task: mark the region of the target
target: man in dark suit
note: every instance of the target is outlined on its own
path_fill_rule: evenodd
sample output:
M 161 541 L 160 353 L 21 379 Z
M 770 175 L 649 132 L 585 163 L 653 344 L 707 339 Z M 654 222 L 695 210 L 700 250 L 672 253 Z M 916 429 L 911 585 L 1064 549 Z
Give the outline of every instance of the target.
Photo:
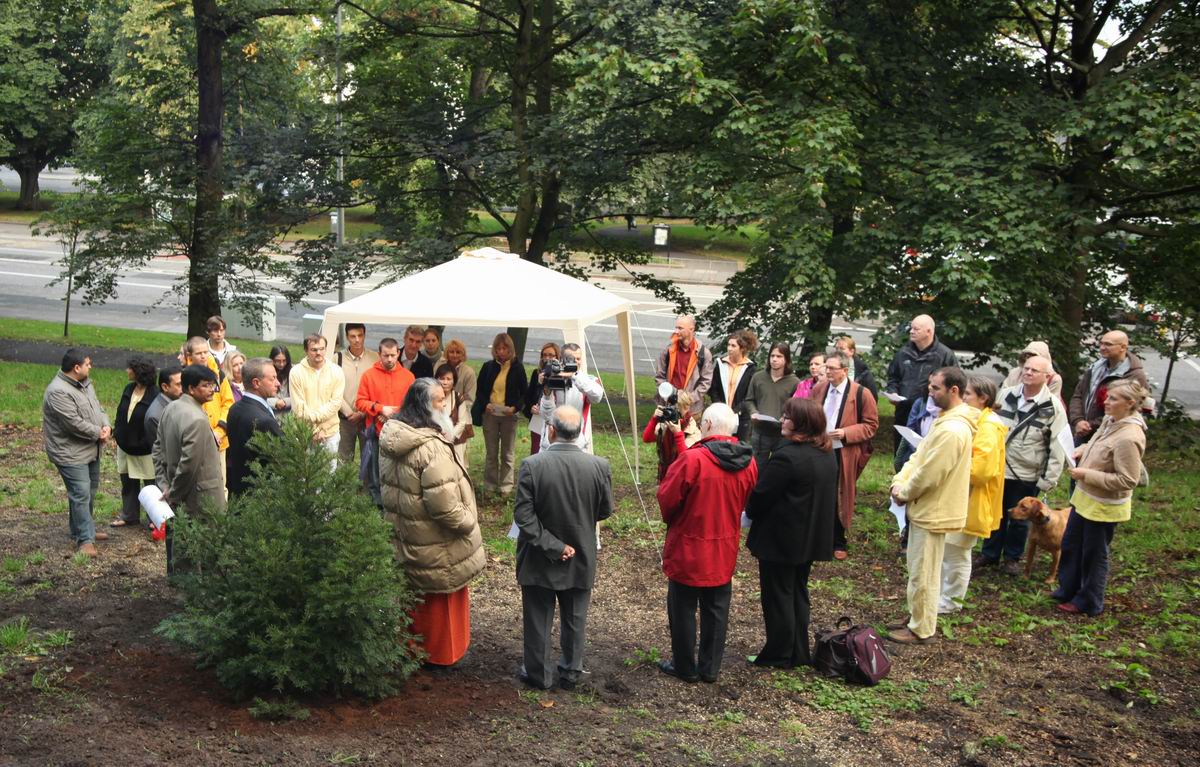
M 519 530 L 517 548 L 517 578 L 522 590 L 524 641 L 524 666 L 519 677 L 526 685 L 545 690 L 553 685 L 554 668 L 549 645 L 556 600 L 560 610 L 562 655 L 558 662 L 559 685 L 565 689 L 573 689 L 583 669 L 586 619 L 596 570 L 597 548 L 596 524 L 612 514 L 611 471 L 607 460 L 587 454 L 574 443 L 581 429 L 581 414 L 569 405 L 556 408 L 548 430 L 550 446 L 521 463 L 513 518 Z
M 250 474 L 250 464 L 259 457 L 249 442 L 256 433 L 267 432 L 277 437 L 282 435 L 282 431 L 267 400 L 277 395 L 280 385 L 273 363 L 267 358 L 252 358 L 243 365 L 244 394 L 242 399 L 231 407 L 227 421 L 230 446 L 227 451 L 227 488 L 231 497 L 241 494 L 247 489 L 247 480 Z
M 147 410 L 144 420 L 144 425 L 146 441 L 152 448 L 157 438 L 158 428 L 162 413 L 168 404 L 178 399 L 183 394 L 181 379 L 182 368 L 177 365 L 170 365 L 159 370 L 158 379 L 158 393 Z
M 203 405 L 212 399 L 218 384 L 217 377 L 207 366 L 190 365 L 182 371 L 181 380 L 184 394 L 165 408 L 160 419 L 157 438 L 152 451 L 157 484 L 163 493 L 163 500 L 176 509 L 183 508 L 191 515 L 201 515 L 207 507 L 223 508 L 225 504 L 225 491 L 221 465 L 222 457 Z M 184 568 L 183 557 L 175 555 L 170 523 L 167 538 L 167 557 L 168 575 Z
M 406 328 L 403 347 L 399 362 L 407 370 L 416 378 L 428 377 L 432 378 L 434 374 L 433 361 L 421 353 L 423 339 L 426 332 L 426 327 L 413 325 Z

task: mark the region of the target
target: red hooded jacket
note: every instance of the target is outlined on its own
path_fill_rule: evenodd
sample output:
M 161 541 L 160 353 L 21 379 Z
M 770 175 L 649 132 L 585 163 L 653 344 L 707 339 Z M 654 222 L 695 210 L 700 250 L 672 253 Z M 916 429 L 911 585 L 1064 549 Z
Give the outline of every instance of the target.
M 751 446 L 740 442 L 733 436 L 713 436 L 704 439 L 679 455 L 670 466 L 658 489 L 657 495 L 662 517 L 668 528 L 663 554 L 664 572 L 669 579 L 692 587 L 708 587 L 724 585 L 730 581 L 735 568 L 740 540 L 740 517 L 757 479 L 758 471 Z

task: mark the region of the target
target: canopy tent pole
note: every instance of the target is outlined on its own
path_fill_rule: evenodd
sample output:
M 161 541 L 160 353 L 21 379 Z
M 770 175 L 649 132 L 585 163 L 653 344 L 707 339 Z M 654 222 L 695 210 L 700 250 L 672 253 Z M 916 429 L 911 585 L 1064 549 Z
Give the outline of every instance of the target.
M 625 388 L 630 417 L 632 445 L 634 456 L 634 483 L 640 485 L 640 448 L 638 441 L 640 433 L 637 415 L 637 404 L 635 386 L 635 372 L 630 319 L 631 312 L 623 311 L 616 315 L 618 333 L 625 376 Z

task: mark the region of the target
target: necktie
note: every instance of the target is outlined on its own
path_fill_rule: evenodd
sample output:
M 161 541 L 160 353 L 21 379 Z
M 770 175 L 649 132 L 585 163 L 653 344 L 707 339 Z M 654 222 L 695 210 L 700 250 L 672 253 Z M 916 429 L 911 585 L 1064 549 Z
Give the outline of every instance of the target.
M 825 413 L 827 421 L 827 431 L 836 428 L 836 423 L 838 411 L 838 390 L 835 386 L 830 385 L 825 401 Z

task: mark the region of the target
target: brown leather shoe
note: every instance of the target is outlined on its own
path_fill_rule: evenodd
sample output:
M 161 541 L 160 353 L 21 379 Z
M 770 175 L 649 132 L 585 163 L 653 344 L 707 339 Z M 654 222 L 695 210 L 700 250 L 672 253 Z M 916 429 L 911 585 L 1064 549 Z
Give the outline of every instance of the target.
M 901 621 L 885 625 L 888 631 L 895 631 L 903 629 L 907 630 L 909 622 L 911 621 L 911 617 L 906 617 Z
M 834 551 L 833 556 L 835 560 L 839 561 L 843 561 L 847 559 L 848 555 L 847 551 L 843 549 L 839 549 Z
M 79 546 L 78 551 L 89 557 L 93 558 L 98 556 L 98 551 L 93 543 L 86 543 Z
M 901 644 L 924 644 L 932 641 L 933 637 L 920 638 L 911 631 L 908 627 L 890 632 L 886 638 L 892 641 Z
M 94 536 L 95 540 L 100 541 L 108 540 L 110 536 L 107 532 L 97 531 Z

